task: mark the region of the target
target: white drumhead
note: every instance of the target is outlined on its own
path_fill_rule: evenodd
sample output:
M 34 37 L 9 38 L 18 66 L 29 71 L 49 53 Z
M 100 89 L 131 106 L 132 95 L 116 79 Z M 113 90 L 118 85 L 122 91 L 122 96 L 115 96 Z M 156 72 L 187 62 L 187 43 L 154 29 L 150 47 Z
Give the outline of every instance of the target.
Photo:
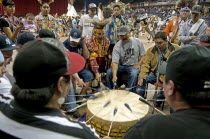
M 99 96 L 99 98 L 93 99 L 88 100 L 87 107 L 88 109 L 93 115 L 97 113 L 96 117 L 98 117 L 104 120 L 111 121 L 113 117 L 113 113 L 115 108 L 117 108 L 117 112 L 114 118 L 114 121 L 117 122 L 126 122 L 136 120 L 138 120 L 146 116 L 149 112 L 149 106 L 146 104 L 145 104 L 138 100 L 140 96 L 134 93 L 122 90 L 107 90 L 105 91 L 96 93 L 97 96 Z M 111 102 L 107 107 L 103 108 L 104 105 L 109 101 Z M 127 104 L 131 107 L 132 112 L 124 105 Z

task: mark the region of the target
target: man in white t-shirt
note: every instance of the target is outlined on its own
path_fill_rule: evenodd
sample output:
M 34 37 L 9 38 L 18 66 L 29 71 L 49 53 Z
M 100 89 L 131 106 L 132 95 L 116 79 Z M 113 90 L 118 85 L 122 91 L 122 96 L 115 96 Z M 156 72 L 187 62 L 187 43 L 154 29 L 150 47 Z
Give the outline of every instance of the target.
M 84 37 L 89 38 L 92 36 L 92 31 L 94 27 L 94 24 L 92 23 L 99 21 L 99 19 L 97 15 L 96 16 L 97 7 L 94 3 L 90 3 L 88 7 L 89 8 L 88 11 L 89 14 L 85 15 L 82 16 L 79 23 L 79 29 L 81 30 L 82 34 L 82 36 L 86 36 Z

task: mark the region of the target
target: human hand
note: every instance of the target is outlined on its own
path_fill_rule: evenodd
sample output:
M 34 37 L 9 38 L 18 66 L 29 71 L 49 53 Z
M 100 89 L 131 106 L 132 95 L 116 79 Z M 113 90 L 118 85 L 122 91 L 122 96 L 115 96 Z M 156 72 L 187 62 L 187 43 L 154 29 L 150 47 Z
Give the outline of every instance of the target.
M 192 39 L 195 39 L 199 36 L 192 36 Z
M 117 82 L 117 76 L 113 76 L 112 81 L 113 83 Z
M 99 81 L 100 81 L 100 74 L 98 73 L 95 74 L 95 79 Z
M 140 69 L 140 64 L 135 64 L 133 67 L 133 69 Z
M 138 81 L 138 85 L 141 86 L 143 85 L 143 79 L 141 79 Z
M 82 87 L 86 87 L 86 85 L 82 79 L 80 78 L 81 79 L 77 80 L 77 84 L 78 86 L 84 88 Z

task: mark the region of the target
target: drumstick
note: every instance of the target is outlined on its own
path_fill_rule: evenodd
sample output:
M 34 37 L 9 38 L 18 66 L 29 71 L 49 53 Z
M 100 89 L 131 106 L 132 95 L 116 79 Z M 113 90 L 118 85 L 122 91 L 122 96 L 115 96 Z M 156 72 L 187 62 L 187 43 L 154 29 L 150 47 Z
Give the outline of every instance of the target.
M 129 91 L 134 88 L 138 87 L 138 85 L 136 86 L 134 86 L 130 88 L 127 88 L 124 90 Z
M 111 123 L 108 134 L 109 137 L 111 130 L 114 119 L 115 116 L 118 110 L 118 108 L 115 108 L 113 113 L 113 117 Z
M 96 96 L 93 94 L 87 94 L 85 95 L 67 95 L 70 96 Z
M 77 109 L 78 108 L 79 108 L 87 104 L 87 102 L 74 108 L 68 111 L 71 112 Z
M 88 100 L 87 99 L 76 101 L 65 103 L 63 104 L 71 104 L 75 103 L 84 102 Z
M 167 115 L 155 107 L 153 106 L 148 102 L 144 99 L 140 97 L 139 100 L 148 105 L 160 113 L 164 115 Z
M 87 104 L 87 102 L 74 108 L 68 111 L 71 112 L 77 109 L 78 108 L 79 108 Z M 90 99 L 94 99 L 98 98 L 103 94 L 99 94 L 101 95 L 95 96 L 95 95 L 89 98 Z
M 113 84 L 113 89 L 115 89 L 117 85 L 117 83 L 115 81 Z
M 145 99 L 148 101 L 166 101 L 166 99 Z
M 108 102 L 104 104 L 104 105 L 99 111 L 86 121 L 86 123 L 87 123 L 100 112 L 111 103 L 110 99 Z
M 125 104 L 124 103 L 125 107 L 129 109 L 134 116 L 138 119 L 139 119 L 133 112 L 129 105 L 126 103 Z

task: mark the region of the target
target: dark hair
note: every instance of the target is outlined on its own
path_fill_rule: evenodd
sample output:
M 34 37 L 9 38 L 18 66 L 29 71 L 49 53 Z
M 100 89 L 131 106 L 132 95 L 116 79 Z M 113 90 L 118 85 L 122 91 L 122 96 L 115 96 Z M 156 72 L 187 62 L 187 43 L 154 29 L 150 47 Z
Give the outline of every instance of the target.
M 49 6 L 49 3 L 45 1 L 43 1 L 40 3 L 40 7 L 41 7 L 45 4 L 48 4 Z
M 56 85 L 58 81 L 58 78 L 53 84 L 48 87 L 44 88 L 27 89 L 23 89 L 21 88 L 15 83 L 12 88 L 11 92 L 15 99 L 18 104 L 24 107 L 37 108 L 39 109 L 40 108 L 45 106 L 50 100 L 54 94 L 54 93 L 56 89 Z M 65 83 L 69 83 L 70 81 L 70 75 L 64 75 L 63 78 Z
M 2 6 L 15 5 L 15 3 L 11 0 L 3 0 L 2 2 Z
M 156 33 L 154 39 L 159 39 L 160 38 L 164 40 L 165 41 L 167 41 L 167 36 L 165 32 L 161 31 L 160 31 Z
M 117 7 L 120 9 L 121 9 L 120 5 L 116 4 L 113 6 L 113 9 Z
M 176 92 L 177 90 L 180 94 L 185 100 L 186 101 L 192 106 L 193 106 L 210 105 L 210 90 L 202 91 L 199 90 L 199 88 L 186 86 L 185 85 L 181 85 L 175 82 L 174 81 Z M 167 83 L 169 82 L 169 78 L 168 80 L 166 75 L 165 82 Z

